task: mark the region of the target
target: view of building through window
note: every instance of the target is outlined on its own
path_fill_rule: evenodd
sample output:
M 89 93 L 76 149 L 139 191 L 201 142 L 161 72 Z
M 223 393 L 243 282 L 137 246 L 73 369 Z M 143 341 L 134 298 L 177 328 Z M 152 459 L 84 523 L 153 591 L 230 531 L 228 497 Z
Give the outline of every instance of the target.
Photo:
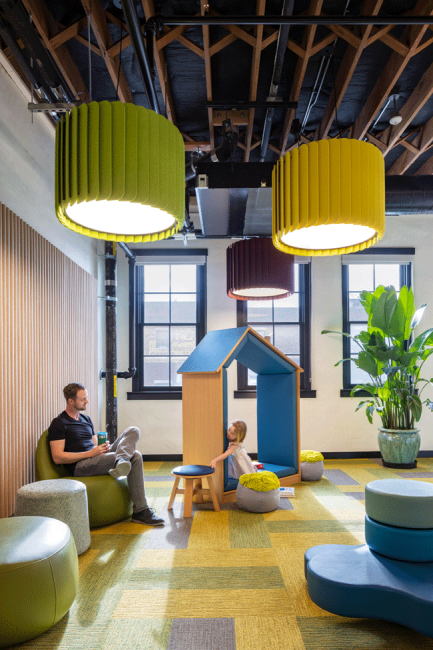
M 388 262 L 389 263 L 352 263 L 343 265 L 343 331 L 354 337 L 362 331 L 366 330 L 367 322 L 366 313 L 360 302 L 360 294 L 362 290 L 374 291 L 378 285 L 393 286 L 398 290 L 405 284 L 410 286 L 410 263 L 404 264 Z M 349 388 L 359 383 L 364 383 L 370 381 L 369 376 L 363 371 L 357 368 L 354 363 L 345 362 L 343 372 L 344 388 Z M 355 341 L 343 336 L 343 348 L 344 358 L 353 358 L 360 349 Z
M 174 258 L 172 263 L 160 263 L 138 264 L 136 268 L 136 285 L 135 289 L 136 309 L 136 344 L 137 372 L 134 389 L 138 391 L 149 390 L 181 390 L 182 376 L 176 373 L 179 367 L 196 347 L 204 332 L 204 308 L 203 304 L 204 288 L 204 264 L 181 262 Z

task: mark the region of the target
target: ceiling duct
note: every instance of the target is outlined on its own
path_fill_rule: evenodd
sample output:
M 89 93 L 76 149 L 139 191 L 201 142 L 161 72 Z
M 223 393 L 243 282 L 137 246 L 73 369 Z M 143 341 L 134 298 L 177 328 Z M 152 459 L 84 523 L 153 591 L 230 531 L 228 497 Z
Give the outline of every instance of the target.
M 271 176 L 274 163 L 225 163 L 203 164 L 197 163 L 197 180 L 196 195 L 203 236 L 211 238 L 251 237 L 257 236 L 268 237 L 272 235 L 272 195 Z M 407 215 L 424 214 L 433 215 L 433 176 L 401 176 L 385 176 L 386 199 L 385 197 L 386 215 Z

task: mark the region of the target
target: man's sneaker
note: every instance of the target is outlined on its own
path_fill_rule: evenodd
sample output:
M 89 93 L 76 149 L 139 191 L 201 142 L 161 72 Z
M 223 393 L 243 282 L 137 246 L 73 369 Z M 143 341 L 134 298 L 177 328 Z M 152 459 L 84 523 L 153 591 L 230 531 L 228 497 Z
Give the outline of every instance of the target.
M 157 526 L 164 525 L 165 521 L 161 518 L 158 518 L 155 514 L 155 510 L 151 508 L 147 508 L 143 510 L 135 513 L 133 513 L 131 521 L 135 523 L 143 524 L 151 526 Z
M 126 459 L 119 459 L 116 464 L 115 467 L 109 470 L 109 474 L 116 479 L 128 476 L 131 469 L 131 463 Z

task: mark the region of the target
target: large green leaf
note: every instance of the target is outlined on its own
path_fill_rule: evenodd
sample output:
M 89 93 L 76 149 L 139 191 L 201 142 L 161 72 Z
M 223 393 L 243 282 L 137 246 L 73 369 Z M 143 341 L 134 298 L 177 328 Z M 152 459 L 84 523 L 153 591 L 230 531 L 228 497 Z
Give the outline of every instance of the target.
M 433 328 L 430 328 L 418 336 L 416 338 L 410 347 L 408 352 L 419 352 L 422 354 L 424 350 L 425 345 L 433 345 Z
M 413 395 L 408 398 L 408 405 L 414 417 L 415 421 L 419 422 L 422 412 L 422 404 L 420 399 L 418 395 Z
M 423 315 L 426 308 L 426 304 L 423 304 L 414 314 L 410 324 L 411 332 L 418 325 L 421 320 Z
M 376 377 L 380 374 L 377 360 L 369 353 L 366 351 L 362 351 L 358 354 L 358 358 L 354 360 L 356 364 L 361 370 L 363 370 L 373 377 Z
M 405 285 L 401 288 L 398 301 L 402 308 L 404 312 L 405 316 L 405 323 L 403 336 L 404 340 L 409 340 L 413 328 L 412 324 L 415 312 L 415 304 L 414 297 L 412 289 Z
M 401 302 L 399 298 L 390 316 L 389 327 L 388 334 L 392 337 L 402 342 L 404 341 L 405 337 L 406 324 L 407 320 L 404 301 Z M 410 324 L 411 317 L 409 321 Z
M 383 346 L 369 346 L 365 349 L 376 359 L 381 362 L 391 361 L 399 359 L 401 354 L 401 350 L 397 345 L 391 346 L 381 345 Z
M 387 287 L 382 293 L 374 306 L 372 304 L 371 319 L 371 326 L 380 328 L 386 335 L 389 331 L 389 328 L 392 317 L 397 305 L 397 299 L 394 287 Z

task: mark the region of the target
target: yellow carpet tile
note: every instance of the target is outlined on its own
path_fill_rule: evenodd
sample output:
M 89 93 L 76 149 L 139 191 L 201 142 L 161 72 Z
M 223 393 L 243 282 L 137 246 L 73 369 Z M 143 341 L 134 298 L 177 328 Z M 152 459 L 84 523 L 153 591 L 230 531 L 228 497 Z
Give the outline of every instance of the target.
M 266 589 L 264 598 L 264 591 L 259 589 L 220 589 L 216 590 L 196 589 L 149 590 L 145 591 L 131 590 L 124 591 L 117 606 L 114 611 L 113 618 L 188 618 L 230 618 L 243 615 L 247 612 L 253 616 L 276 616 L 281 617 L 293 615 L 293 604 L 285 589 Z

